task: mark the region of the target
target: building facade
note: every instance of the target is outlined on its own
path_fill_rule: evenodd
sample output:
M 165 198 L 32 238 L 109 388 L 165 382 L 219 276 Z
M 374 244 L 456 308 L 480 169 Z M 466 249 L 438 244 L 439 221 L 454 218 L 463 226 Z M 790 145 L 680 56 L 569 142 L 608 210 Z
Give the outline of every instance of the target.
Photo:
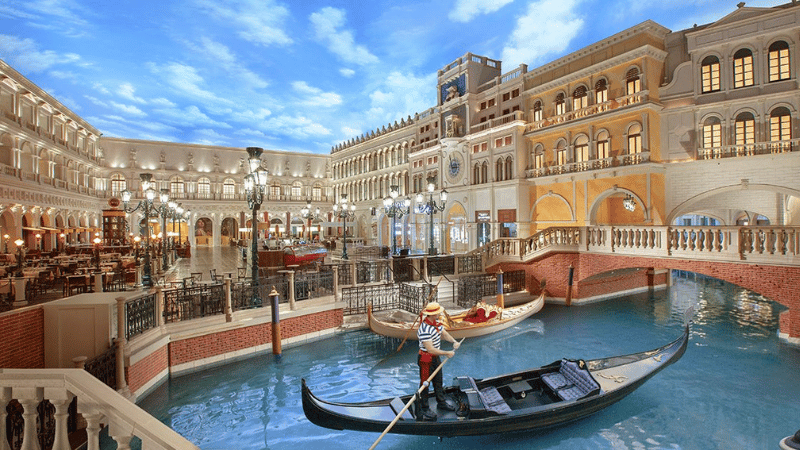
M 266 151 L 263 159 L 271 175 L 267 200 L 261 211 L 264 237 L 343 235 L 344 224 L 329 211 L 344 198 L 356 205 L 355 216 L 347 225 L 347 234 L 370 244 L 391 245 L 416 251 L 467 252 L 497 238 L 526 237 L 550 227 L 627 224 L 672 225 L 698 216 L 720 225 L 752 224 L 797 225 L 800 221 L 800 194 L 798 142 L 800 6 L 791 3 L 771 8 L 740 7 L 713 23 L 674 32 L 648 20 L 535 69 L 523 65 L 504 71 L 502 62 L 467 52 L 438 71 L 434 106 L 336 145 L 328 155 Z M 247 169 L 245 149 L 101 137 L 100 132 L 6 64 L 0 61 L 0 177 L 0 233 L 51 249 L 67 243 L 89 242 L 110 199 L 128 189 L 141 200 L 140 174 L 151 173 L 158 189 L 164 189 L 191 214 L 177 230 L 197 245 L 226 245 L 248 236 L 248 212 L 243 184 Z M 408 196 L 412 202 L 406 214 L 388 214 L 384 203 L 395 204 Z M 308 200 L 323 213 L 311 224 L 300 215 Z M 131 233 L 142 220 L 136 214 L 129 221 Z

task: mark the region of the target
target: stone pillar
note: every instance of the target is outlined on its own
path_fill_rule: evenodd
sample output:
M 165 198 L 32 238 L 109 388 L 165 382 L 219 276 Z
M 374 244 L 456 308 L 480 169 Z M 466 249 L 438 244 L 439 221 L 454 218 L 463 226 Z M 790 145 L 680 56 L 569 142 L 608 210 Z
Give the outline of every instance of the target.
M 226 322 L 232 322 L 232 305 L 231 282 L 232 281 L 229 277 L 224 279 L 225 301 L 224 311 L 226 319 Z
M 103 273 L 101 272 L 96 272 L 94 275 L 94 292 L 96 293 L 100 293 L 104 291 L 103 288 Z
M 68 427 L 67 423 L 68 415 L 68 408 L 73 396 L 64 389 L 48 388 L 44 388 L 45 397 L 52 403 L 55 409 L 54 417 L 55 421 L 55 435 L 52 450 L 71 450 L 68 435 Z
M 25 295 L 27 280 L 21 277 L 19 278 L 14 278 L 15 300 L 13 303 L 13 307 L 17 307 L 26 306 L 28 303 Z
M 79 410 L 87 424 L 86 428 L 87 438 L 87 450 L 100 450 L 99 442 L 100 422 L 102 416 L 100 413 L 95 411 L 87 412 L 81 410 L 81 403 L 79 398 L 78 406 L 79 404 Z
M 23 407 L 23 419 L 24 427 L 22 444 L 19 450 L 40 450 L 37 432 L 37 405 L 41 402 L 42 398 L 43 389 L 34 387 L 28 388 L 12 388 L 13 395 Z
M 12 398 L 10 387 L 2 388 L 0 386 L 0 450 L 10 450 L 7 438 L 6 420 L 7 414 L 6 409 L 7 405 Z
M 155 300 L 156 304 L 155 306 L 156 310 L 156 316 L 157 326 L 160 328 L 165 325 L 164 318 L 164 295 L 162 286 L 155 286 L 155 290 L 156 296 Z
M 116 297 L 117 307 L 117 338 L 115 339 L 116 351 L 116 368 L 117 390 L 120 394 L 126 397 L 130 397 L 130 392 L 127 385 L 125 374 L 125 361 L 126 329 L 125 318 L 126 314 L 124 297 Z
M 339 268 L 336 264 L 332 266 L 333 274 L 333 282 L 334 298 L 334 302 L 339 302 L 340 300 L 339 287 L 338 274 Z
M 289 300 L 290 310 L 296 310 L 296 301 L 295 278 L 295 271 L 292 270 L 288 271 L 289 295 Z
M 124 426 L 113 419 L 109 425 L 109 436 L 112 437 L 117 444 L 117 450 L 131 450 L 130 443 L 133 436 L 134 428 L 136 426 Z M 126 429 L 130 427 L 130 430 Z

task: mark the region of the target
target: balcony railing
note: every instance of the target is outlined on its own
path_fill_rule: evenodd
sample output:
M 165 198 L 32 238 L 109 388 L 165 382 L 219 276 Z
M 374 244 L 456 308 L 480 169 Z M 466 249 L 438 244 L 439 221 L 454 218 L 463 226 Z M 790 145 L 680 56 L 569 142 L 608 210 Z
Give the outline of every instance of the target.
M 703 160 L 752 156 L 757 155 L 787 153 L 800 150 L 800 139 L 792 139 L 794 140 L 761 142 L 750 144 L 734 145 L 722 147 L 706 148 L 698 148 L 696 152 L 696 159 Z
M 641 91 L 636 93 L 617 98 L 615 100 L 593 105 L 583 108 L 529 123 L 526 127 L 525 133 L 528 134 L 547 127 L 572 121 L 577 120 L 615 109 L 622 108 L 644 103 L 649 100 L 649 91 Z
M 539 168 L 529 169 L 525 172 L 527 178 L 534 178 L 553 175 L 557 175 L 603 169 L 616 166 L 633 165 L 649 162 L 650 152 L 643 152 L 630 155 L 623 155 L 619 156 L 580 162 L 571 162 L 559 165 L 551 165 Z

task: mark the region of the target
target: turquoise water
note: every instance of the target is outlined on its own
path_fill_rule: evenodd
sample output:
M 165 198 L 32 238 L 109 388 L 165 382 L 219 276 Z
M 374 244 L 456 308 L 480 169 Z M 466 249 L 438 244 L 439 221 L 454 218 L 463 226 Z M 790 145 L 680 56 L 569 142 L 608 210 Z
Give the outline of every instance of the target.
M 586 419 L 548 431 L 443 439 L 427 437 L 387 435 L 377 447 L 381 449 L 437 448 L 442 449 L 615 449 L 775 449 L 779 440 L 800 428 L 800 349 L 781 343 L 776 336 L 781 305 L 718 280 L 676 278 L 670 290 L 638 295 L 590 305 L 568 307 L 547 304 L 536 316 L 505 332 L 466 341 L 444 369 L 446 385 L 456 375 L 466 374 L 480 378 L 543 365 L 564 357 L 589 359 L 653 349 L 681 335 L 683 310 L 692 305 L 696 309 L 689 346 L 682 360 L 662 371 L 625 399 Z M 359 331 L 345 333 L 308 345 L 285 349 L 281 358 L 265 355 L 169 380 L 140 402 L 142 407 L 205 450 L 216 449 L 366 449 L 378 438 L 378 434 L 324 429 L 311 424 L 302 413 L 300 379 L 305 377 L 312 390 L 323 399 L 357 401 L 397 396 L 414 390 L 418 382 L 414 343 L 405 345 L 401 352 L 395 352 L 398 341 Z

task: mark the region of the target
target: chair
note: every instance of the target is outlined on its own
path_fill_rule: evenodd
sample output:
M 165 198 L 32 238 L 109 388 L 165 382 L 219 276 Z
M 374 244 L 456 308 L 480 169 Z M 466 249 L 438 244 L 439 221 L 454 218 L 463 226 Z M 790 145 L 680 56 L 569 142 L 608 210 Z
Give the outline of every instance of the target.
M 237 268 L 237 274 L 239 281 L 246 279 L 250 278 L 249 277 L 247 273 L 248 272 L 248 268 L 244 267 L 241 267 Z
M 83 293 L 87 292 L 89 286 L 87 283 L 87 277 L 84 275 L 71 275 L 66 278 L 65 288 L 64 289 L 66 294 L 70 296 L 74 295 L 76 293 Z
M 216 269 L 210 269 L 209 271 L 210 275 L 210 279 L 213 281 L 216 281 L 217 279 Z
M 201 281 L 202 281 L 202 272 L 192 272 L 194 273 L 190 273 L 190 277 L 192 280 L 192 284 L 195 284 Z

